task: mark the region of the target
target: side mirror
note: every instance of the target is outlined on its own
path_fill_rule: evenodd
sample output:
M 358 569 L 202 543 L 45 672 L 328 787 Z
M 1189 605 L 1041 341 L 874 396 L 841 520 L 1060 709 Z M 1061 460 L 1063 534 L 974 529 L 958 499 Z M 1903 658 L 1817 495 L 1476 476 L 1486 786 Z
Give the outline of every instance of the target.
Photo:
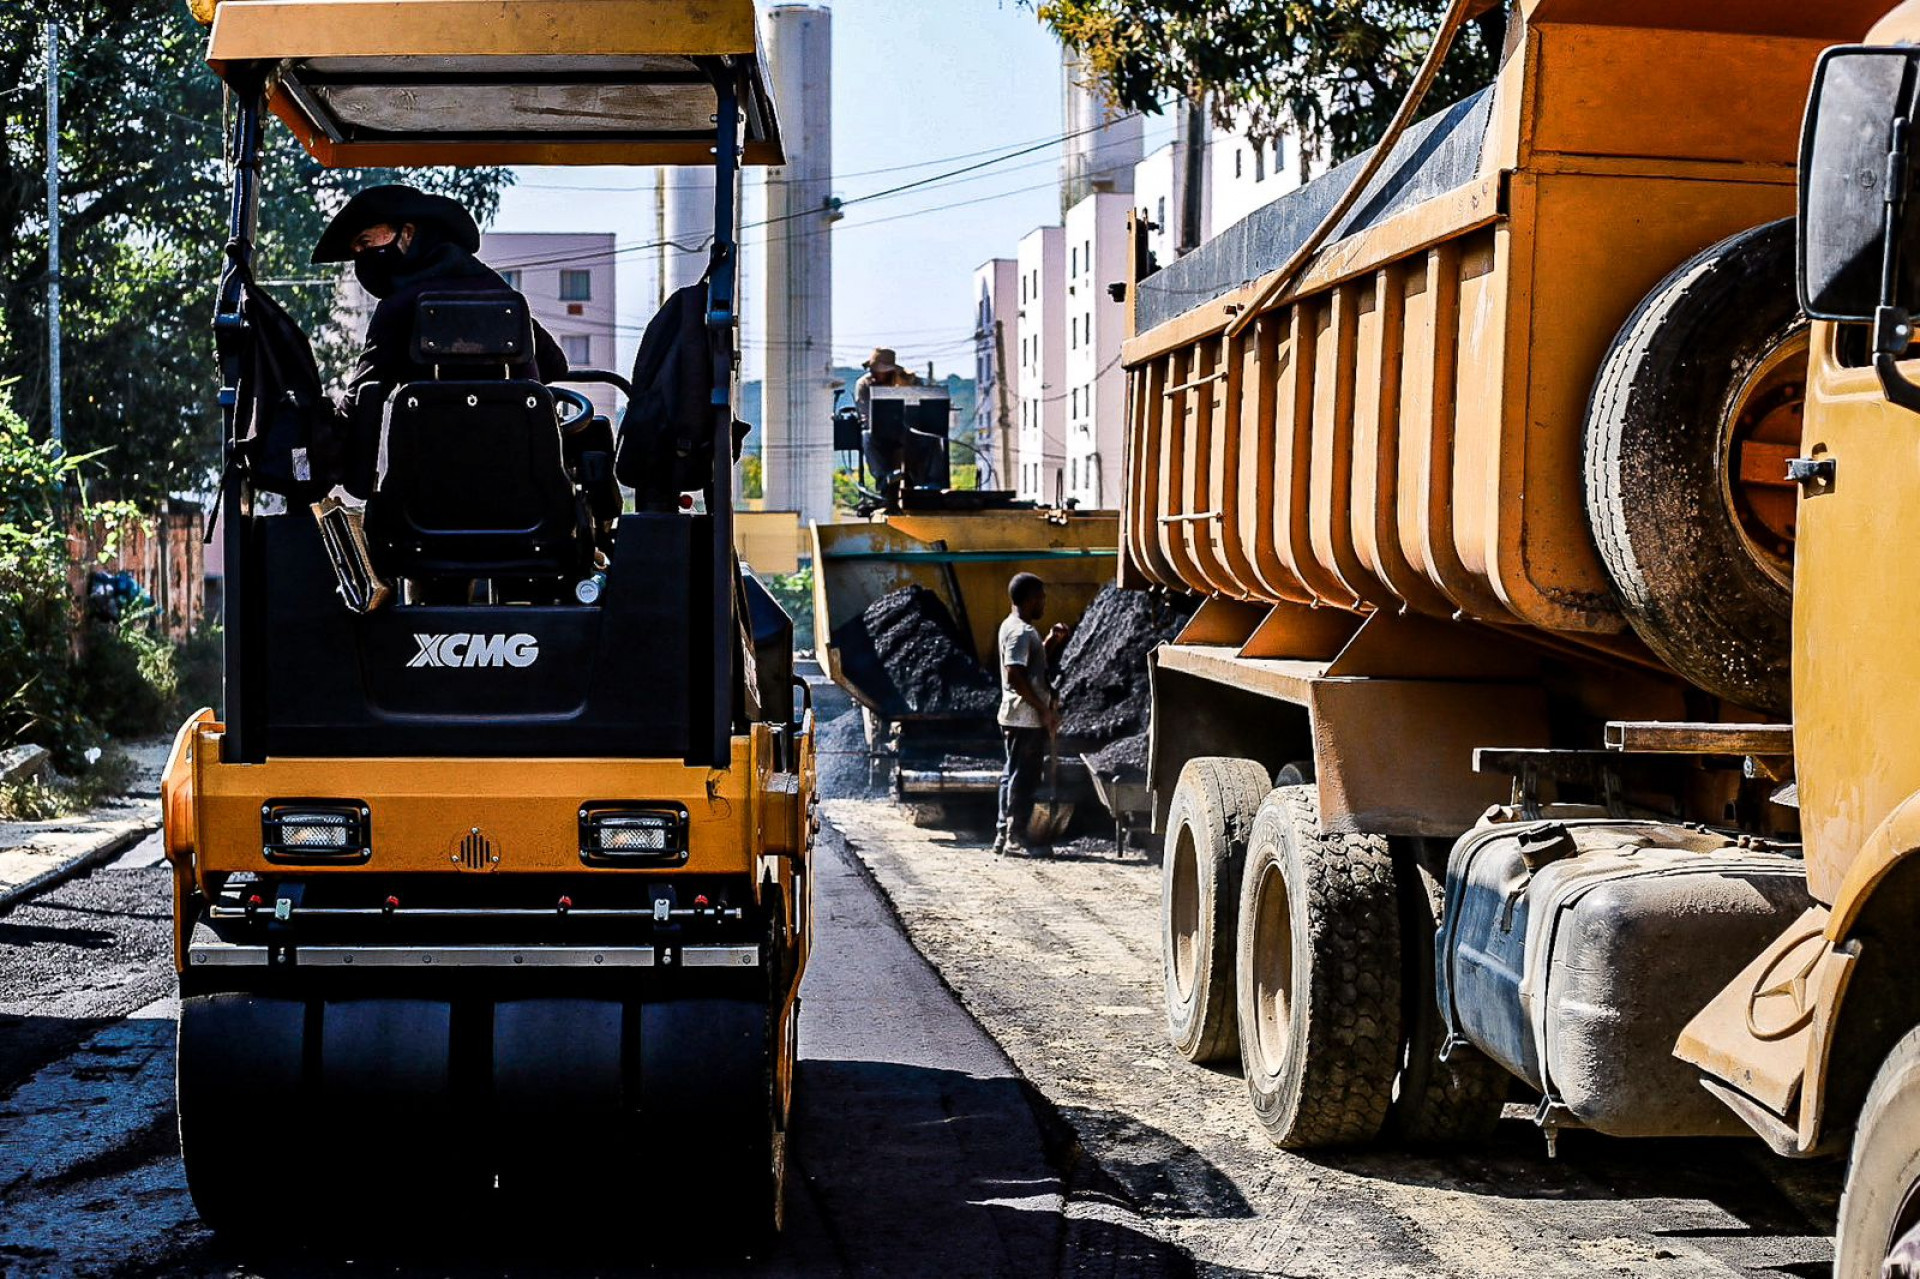
M 1906 145 L 1918 54 L 1913 50 L 1842 46 L 1826 52 L 1818 64 L 1804 127 L 1801 157 L 1798 278 L 1801 306 L 1812 319 L 1846 322 L 1873 322 L 1880 306 L 1896 303 L 1891 293 L 1900 246 L 1894 232 L 1903 227 L 1908 175 Z

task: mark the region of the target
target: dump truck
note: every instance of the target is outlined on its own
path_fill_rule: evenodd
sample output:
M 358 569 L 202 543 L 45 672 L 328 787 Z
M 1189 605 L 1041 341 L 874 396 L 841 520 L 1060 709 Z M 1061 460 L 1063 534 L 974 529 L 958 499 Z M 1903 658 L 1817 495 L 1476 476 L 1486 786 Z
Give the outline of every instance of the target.
M 1913 933 L 1920 756 L 1905 744 L 1916 715 L 1902 615 L 1906 484 L 1915 474 L 1909 150 L 1920 6 L 1860 2 L 1519 0 L 1495 82 L 1150 274 L 1138 240 L 1129 281 L 1128 454 L 1122 584 L 1205 596 L 1189 627 L 1154 655 L 1150 777 L 1163 857 L 1163 972 L 1168 1036 L 1191 1061 L 1239 1060 L 1257 1118 L 1279 1146 L 1479 1140 L 1517 1090 L 1549 1142 L 1571 1127 L 1618 1136 L 1756 1135 L 1786 1158 L 1852 1148 L 1836 1251 L 1841 1279 L 1871 1276 L 1920 1219 L 1920 992 L 1900 973 Z
M 178 732 L 162 783 L 180 995 L 177 1113 L 188 1185 L 200 1216 L 222 1234 L 331 1239 L 404 1212 L 509 1220 L 525 1204 L 649 1209 L 648 1225 L 622 1246 L 754 1240 L 780 1225 L 802 975 L 812 931 L 813 722 L 793 685 L 790 622 L 733 554 L 731 449 L 738 359 L 738 166 L 781 162 L 781 143 L 750 0 L 553 0 L 534 6 L 450 0 L 370 6 L 351 0 L 229 0 L 212 7 L 208 60 L 227 90 L 231 215 L 215 313 L 230 463 L 218 517 L 227 568 L 223 707 L 198 713 Z M 514 375 L 533 339 L 526 299 L 513 291 L 421 295 L 411 349 L 434 374 L 394 386 L 384 405 L 380 475 L 363 511 L 291 498 L 259 461 L 307 428 L 298 403 L 274 405 L 241 437 L 271 313 L 249 271 L 255 243 L 275 232 L 261 156 L 271 114 L 326 168 L 557 164 L 710 166 L 717 230 L 703 282 L 661 314 L 670 373 L 570 371 L 569 379 L 613 382 L 631 397 L 618 436 L 583 393 Z
M 906 510 L 876 510 L 863 519 L 809 526 L 814 572 L 815 633 L 822 670 L 862 708 L 870 746 L 891 756 L 895 795 L 945 815 L 944 809 L 988 800 L 997 792 L 1001 747 L 992 704 L 981 698 L 978 705 L 923 705 L 904 695 L 893 655 L 876 652 L 860 621 L 877 600 L 917 587 L 939 602 L 957 630 L 956 647 L 990 685 L 998 685 L 996 631 L 1009 610 L 1007 583 L 1016 572 L 1035 572 L 1049 584 L 1048 622 L 1076 622 L 1102 586 L 1114 579 L 1118 536 L 1118 512 L 1051 509 L 1013 501 L 981 502 L 962 492 L 943 510 L 932 494 L 911 498 Z M 1085 788 L 1084 768 L 1068 761 L 1069 784 L 1077 791 Z

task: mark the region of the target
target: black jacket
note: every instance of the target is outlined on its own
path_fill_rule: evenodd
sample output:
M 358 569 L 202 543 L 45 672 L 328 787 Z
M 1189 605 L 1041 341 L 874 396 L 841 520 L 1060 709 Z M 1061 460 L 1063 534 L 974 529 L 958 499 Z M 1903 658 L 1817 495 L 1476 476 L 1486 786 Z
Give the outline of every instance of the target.
M 412 360 L 410 350 L 418 299 L 424 292 L 499 291 L 510 287 L 501 276 L 458 245 L 443 243 L 427 251 L 421 268 L 398 278 L 394 292 L 379 302 L 370 318 L 361 355 L 337 406 L 346 440 L 345 488 L 362 499 L 370 495 L 374 479 L 384 402 L 396 384 L 433 378 L 431 367 Z M 536 321 L 534 325 L 535 361 L 511 369 L 512 377 L 550 382 L 562 379 L 568 371 L 567 359 L 552 336 Z

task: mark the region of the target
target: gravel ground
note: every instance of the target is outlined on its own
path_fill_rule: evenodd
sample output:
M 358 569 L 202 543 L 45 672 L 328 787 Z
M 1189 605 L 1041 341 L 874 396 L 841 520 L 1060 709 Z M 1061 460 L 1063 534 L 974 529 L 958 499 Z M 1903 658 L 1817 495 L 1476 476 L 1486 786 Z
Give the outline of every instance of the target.
M 824 804 L 826 816 L 868 866 L 921 950 L 1151 1225 L 1193 1256 L 1199 1274 L 1489 1279 L 1606 1274 L 1675 1276 L 1827 1275 L 1841 1168 L 1834 1162 L 1792 1163 L 1776 1159 L 1755 1141 L 1625 1142 L 1577 1132 L 1563 1135 L 1557 1160 L 1516 1106 L 1488 1148 L 1443 1158 L 1384 1150 L 1302 1156 L 1275 1150 L 1255 1124 L 1238 1074 L 1194 1068 L 1175 1055 L 1163 1035 L 1159 970 L 1159 867 L 1091 840 L 1049 859 L 994 858 L 981 840 L 917 828 L 890 802 L 842 793 Z M 822 779 L 860 778 L 865 763 L 838 756 Z M 834 724 L 822 743 L 842 745 Z

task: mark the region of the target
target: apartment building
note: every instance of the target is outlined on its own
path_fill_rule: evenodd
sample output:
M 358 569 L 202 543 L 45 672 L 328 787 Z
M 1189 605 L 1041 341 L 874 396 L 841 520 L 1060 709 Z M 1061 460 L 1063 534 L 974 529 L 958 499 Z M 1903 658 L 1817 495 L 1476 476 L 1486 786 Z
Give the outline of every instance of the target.
M 1135 196 L 1123 193 L 1089 195 L 1067 211 L 1063 231 L 1067 251 L 1061 309 L 1067 331 L 1063 366 L 1065 385 L 1065 495 L 1086 509 L 1119 505 L 1125 442 L 1125 377 L 1119 363 L 1126 319 L 1126 305 L 1109 294 L 1109 285 L 1125 280 L 1128 218 Z
M 976 269 L 974 276 L 975 322 L 974 332 L 976 401 L 972 425 L 976 447 L 980 450 L 981 488 L 1014 488 L 1017 483 L 1017 426 L 1019 410 L 1019 366 L 1015 358 L 1021 330 L 1019 297 L 1021 277 L 1017 260 L 1009 258 L 993 258 Z M 1008 429 L 1002 433 L 1003 411 Z
M 614 233 L 515 233 L 485 232 L 479 256 L 527 298 L 534 318 L 556 338 L 572 367 L 600 369 L 625 374 L 617 365 Z M 622 401 L 612 386 L 584 384 L 576 388 L 589 395 L 601 412 L 615 416 Z
M 1015 260 L 1018 292 L 1018 340 L 1015 361 L 1019 390 L 1018 443 L 1015 460 L 1015 490 L 1021 498 L 1050 502 L 1065 494 L 1065 424 L 1068 393 L 1065 357 L 1067 352 L 1066 233 L 1061 225 L 1036 228 L 1020 240 Z

